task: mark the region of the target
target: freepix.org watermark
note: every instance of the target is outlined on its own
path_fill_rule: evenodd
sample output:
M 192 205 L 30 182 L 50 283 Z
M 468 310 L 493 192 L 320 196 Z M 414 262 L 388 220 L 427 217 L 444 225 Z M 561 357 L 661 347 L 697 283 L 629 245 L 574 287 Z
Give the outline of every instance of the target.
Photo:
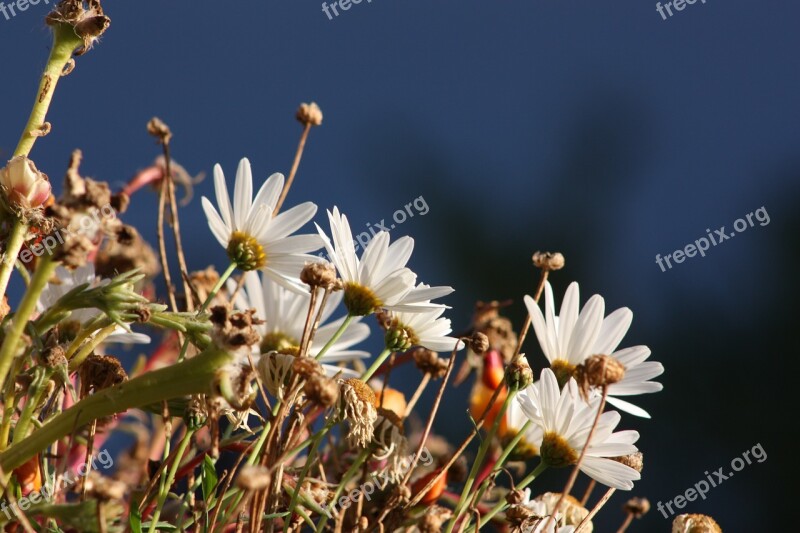
M 2 14 L 7 21 L 16 16 L 18 13 L 26 11 L 30 6 L 34 6 L 42 3 L 49 6 L 50 0 L 17 0 L 15 1 L 6 3 L 5 1 L 0 1 L 0 14 Z
M 677 12 L 683 11 L 687 5 L 694 5 L 698 0 L 672 0 L 665 2 L 662 6 L 662 2 L 657 2 L 656 9 L 661 16 L 663 20 L 666 20 Z M 707 0 L 699 0 L 699 3 L 705 4 Z
M 12 515 L 16 515 L 21 511 L 26 511 L 33 505 L 51 501 L 54 495 L 62 488 L 68 488 L 77 483 L 79 479 L 86 476 L 89 471 L 106 470 L 113 467 L 114 461 L 107 449 L 103 449 L 102 451 L 93 456 L 89 464 L 85 463 L 78 466 L 75 472 L 67 472 L 52 485 L 44 484 L 39 491 L 31 491 L 28 495 L 10 503 L 5 499 L 0 506 L 0 512 L 2 512 L 7 520 L 12 520 Z
M 702 258 L 712 246 L 716 246 L 755 226 L 756 221 L 762 227 L 770 224 L 770 218 L 764 205 L 754 212 L 749 213 L 742 218 L 737 219 L 733 224 L 734 231 L 727 231 L 725 226 L 721 226 L 712 233 L 711 229 L 706 229 L 707 237 L 702 237 L 684 247 L 664 256 L 657 254 L 655 259 L 662 272 L 673 267 L 672 261 L 677 264 L 683 263 L 688 258 L 694 257 L 699 254 Z
M 688 502 L 696 501 L 698 496 L 704 501 L 708 492 L 728 479 L 733 477 L 735 472 L 739 472 L 749 465 L 753 464 L 753 459 L 760 464 L 767 459 L 767 455 L 761 444 L 757 443 L 750 450 L 746 450 L 741 456 L 733 459 L 730 464 L 731 471 L 725 473 L 725 467 L 721 467 L 711 473 L 704 471 L 706 478 L 699 481 L 691 488 L 664 503 L 658 501 L 656 507 L 666 520 L 677 512 L 673 509 L 673 505 L 679 510 L 684 508 Z
M 322 3 L 322 10 L 329 20 L 333 20 L 334 16 L 336 17 L 340 16 L 340 12 L 348 11 L 352 6 L 362 3 L 362 1 L 366 1 L 366 3 L 371 3 L 373 0 L 338 0 L 336 1 Z

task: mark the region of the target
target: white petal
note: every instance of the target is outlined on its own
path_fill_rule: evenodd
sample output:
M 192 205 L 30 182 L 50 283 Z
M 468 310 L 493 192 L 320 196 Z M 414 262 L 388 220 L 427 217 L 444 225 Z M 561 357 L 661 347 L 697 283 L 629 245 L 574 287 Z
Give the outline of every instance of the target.
M 250 213 L 250 209 L 252 204 L 252 174 L 249 159 L 243 158 L 240 162 L 237 171 L 234 192 L 234 198 L 233 213 L 237 228 L 241 229 L 245 228 L 245 224 Z
M 217 164 L 214 168 L 214 179 L 215 191 L 218 205 L 222 219 L 228 228 L 234 228 L 232 210 L 224 175 L 221 166 Z
M 317 211 L 317 206 L 312 202 L 305 202 L 281 213 L 272 219 L 265 237 L 271 240 L 285 237 L 297 231 L 313 218 Z
M 619 308 L 604 319 L 593 350 L 594 353 L 608 355 L 615 351 L 630 327 L 633 318 L 633 314 L 631 310 L 627 308 Z

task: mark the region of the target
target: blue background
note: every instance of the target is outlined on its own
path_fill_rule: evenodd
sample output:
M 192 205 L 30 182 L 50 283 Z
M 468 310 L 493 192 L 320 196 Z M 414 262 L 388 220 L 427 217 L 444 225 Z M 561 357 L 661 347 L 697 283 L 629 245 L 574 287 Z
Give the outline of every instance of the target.
M 534 290 L 530 253 L 537 249 L 560 250 L 567 257 L 567 268 L 552 277 L 558 300 L 569 281 L 580 281 L 584 301 L 595 291 L 605 296 L 608 310 L 627 305 L 636 315 L 624 345 L 647 343 L 666 368 L 664 392 L 640 399 L 654 420 L 623 419 L 623 425 L 641 430 L 646 468 L 632 494 L 668 501 L 759 442 L 769 454 L 685 509 L 714 515 L 726 531 L 768 531 L 789 523 L 797 464 L 795 448 L 797 337 L 791 334 L 797 291 L 798 172 L 800 3 L 785 1 L 710 0 L 690 6 L 664 22 L 651 1 L 588 2 L 372 0 L 328 20 L 317 2 L 182 2 L 106 2 L 113 23 L 99 47 L 77 61 L 77 69 L 60 83 L 49 118 L 54 132 L 37 143 L 31 157 L 58 183 L 73 148 L 84 149 L 84 173 L 120 186 L 159 153 L 143 126 L 156 114 L 173 127 L 173 157 L 193 172 L 207 172 L 219 161 L 231 180 L 240 156 L 249 156 L 258 178 L 289 168 L 300 129 L 293 117 L 298 102 L 314 100 L 323 108 L 325 123 L 313 131 L 289 205 L 311 199 L 323 208 L 338 205 L 357 227 L 385 219 L 421 195 L 431 210 L 404 223 L 392 235 L 412 234 L 418 244 L 411 264 L 425 282 L 457 287 L 448 301 L 456 330 L 467 326 L 475 299 L 516 299 L 511 315 L 519 325 L 523 317 L 521 296 Z M 0 23 L 2 58 L 0 156 L 9 157 L 25 122 L 49 45 L 43 3 Z M 764 205 L 771 220 L 663 273 L 654 257 L 670 253 Z M 190 266 L 225 265 L 224 252 L 209 233 L 197 199 L 182 214 Z M 457 441 L 470 429 L 464 410 L 468 386 L 447 397 L 438 428 Z M 126 218 L 154 242 L 156 195 L 140 192 Z M 626 496 L 618 493 L 598 519 L 600 532 L 617 528 Z M 668 522 L 654 510 L 630 531 L 669 531 Z M 537 369 L 543 361 L 535 341 L 524 347 Z M 552 488 L 562 487 L 566 471 L 545 475 Z M 417 376 L 411 368 L 395 375 L 411 384 Z M 198 187 L 198 194 L 214 194 L 209 179 Z

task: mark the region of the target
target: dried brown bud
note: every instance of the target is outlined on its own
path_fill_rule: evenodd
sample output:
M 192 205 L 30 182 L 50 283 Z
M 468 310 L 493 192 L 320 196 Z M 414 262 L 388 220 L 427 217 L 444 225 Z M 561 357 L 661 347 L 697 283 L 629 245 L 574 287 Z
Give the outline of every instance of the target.
M 418 369 L 424 373 L 430 374 L 433 379 L 438 379 L 443 377 L 446 373 L 448 364 L 447 360 L 440 359 L 437 353 L 422 347 L 416 347 L 410 352 Z
M 81 365 L 79 369 L 79 373 L 84 393 L 86 393 L 93 389 L 97 391 L 119 384 L 127 380 L 128 376 L 119 360 L 115 357 L 110 355 L 101 355 L 91 354 L 87 358 Z
M 266 488 L 270 485 L 271 476 L 268 467 L 257 465 L 246 465 L 240 469 L 235 482 L 237 487 L 244 490 L 251 491 L 261 490 Z
M 127 483 L 102 476 L 96 472 L 92 471 L 84 480 L 85 487 L 88 493 L 96 499 L 102 501 L 122 501 L 125 497 L 127 490 Z
M 67 365 L 66 352 L 62 346 L 58 344 L 44 348 L 40 355 L 40 360 L 44 365 L 52 368 Z
M 453 512 L 448 509 L 437 505 L 432 505 L 420 519 L 418 523 L 418 527 L 421 533 L 439 533 L 444 523 L 451 518 Z
M 158 117 L 154 117 L 147 123 L 147 130 L 150 135 L 157 138 L 160 144 L 168 144 L 172 136 L 172 133 L 169 127 Z
M 722 533 L 721 527 L 717 524 L 715 520 L 709 516 L 700 514 L 684 514 L 676 517 L 673 522 L 672 527 L 672 533 Z
M 300 274 L 300 280 L 313 289 L 320 287 L 324 289 L 331 289 L 337 280 L 335 268 L 329 262 L 318 262 L 316 263 L 309 263 L 305 265 Z
M 314 375 L 319 375 L 324 373 L 320 363 L 313 358 L 309 357 L 296 357 L 292 364 L 293 371 L 299 376 L 304 379 L 307 379 Z
M 470 347 L 475 353 L 480 355 L 487 351 L 490 347 L 490 343 L 488 338 L 486 334 L 479 332 L 474 332 L 470 340 Z
M 338 399 L 339 393 L 339 387 L 335 380 L 328 378 L 322 374 L 313 374 L 307 378 L 304 387 L 304 393 L 308 396 L 309 400 L 323 407 L 329 407 L 335 404 Z
M 259 344 L 261 336 L 254 327 L 265 322 L 255 317 L 255 310 L 239 311 L 232 312 L 225 306 L 215 306 L 210 309 L 211 315 L 210 320 L 216 327 L 214 331 L 215 341 L 221 346 L 236 349 L 246 346 L 250 347 Z
M 116 238 L 108 239 L 104 247 L 98 251 L 95 261 L 96 272 L 99 276 L 111 278 L 121 273 L 137 269 L 149 278 L 155 277 L 160 271 L 160 265 L 154 251 L 132 226 L 122 226 L 120 231 L 115 234 Z
M 548 271 L 557 271 L 564 267 L 565 263 L 564 257 L 561 253 L 555 252 L 543 252 L 537 251 L 532 255 L 533 264 L 538 268 Z
M 522 490 L 512 489 L 506 494 L 505 499 L 507 503 L 511 506 L 518 505 L 525 501 L 525 494 Z
M 648 499 L 644 498 L 632 498 L 623 505 L 623 510 L 627 513 L 631 514 L 638 519 L 642 517 L 649 512 L 650 508 L 650 504 Z
M 297 110 L 296 117 L 298 121 L 305 125 L 318 126 L 322 124 L 323 116 L 322 111 L 316 103 L 312 102 L 310 104 L 306 103 L 302 103 Z
M 625 366 L 613 357 L 606 355 L 593 355 L 586 359 L 582 364 L 577 367 L 575 376 L 578 384 L 584 397 L 587 397 L 590 389 L 596 387 L 601 388 L 621 381 L 625 375 Z
M 643 469 L 643 453 L 639 451 L 636 452 L 625 456 L 615 457 L 610 458 L 632 468 L 638 472 L 641 473 Z
M 509 523 L 516 528 L 520 528 L 525 521 L 530 518 L 536 516 L 532 509 L 523 505 L 512 505 L 506 512 L 506 518 Z
M 110 200 L 110 204 L 113 209 L 118 213 L 122 213 L 126 212 L 130 204 L 130 199 L 129 195 L 124 192 L 119 192 L 112 195 Z

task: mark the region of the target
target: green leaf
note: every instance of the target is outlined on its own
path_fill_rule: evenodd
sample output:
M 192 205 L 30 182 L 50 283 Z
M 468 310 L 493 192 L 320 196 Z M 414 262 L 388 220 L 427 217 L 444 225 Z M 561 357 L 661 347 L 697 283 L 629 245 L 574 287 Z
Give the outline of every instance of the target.
M 204 499 L 210 502 L 214 493 L 218 480 L 214 462 L 209 455 L 204 456 L 202 472 L 203 477 L 202 484 L 202 491 Z
M 132 533 L 143 533 L 142 527 L 141 516 L 139 512 L 135 510 L 131 510 L 129 517 L 129 522 L 130 528 Z

